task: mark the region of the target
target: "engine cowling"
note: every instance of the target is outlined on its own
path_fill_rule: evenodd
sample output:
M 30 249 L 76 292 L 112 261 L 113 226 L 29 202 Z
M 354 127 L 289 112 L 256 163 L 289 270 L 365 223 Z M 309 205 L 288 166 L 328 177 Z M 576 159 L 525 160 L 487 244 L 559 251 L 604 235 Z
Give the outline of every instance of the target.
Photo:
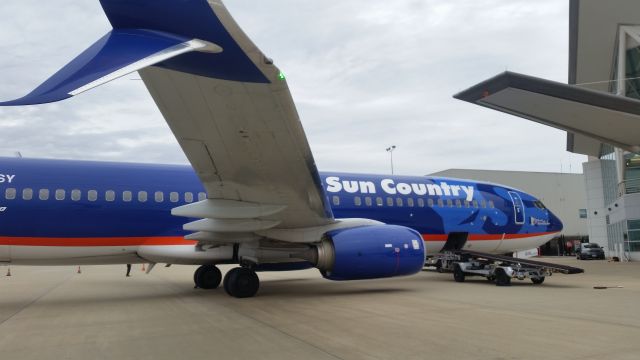
M 422 238 L 418 232 L 406 227 L 391 225 L 376 225 L 353 228 L 335 230 L 326 233 L 322 243 L 317 246 L 316 264 L 325 278 L 332 280 L 355 280 L 381 278 L 410 275 L 419 272 L 423 268 L 426 254 Z

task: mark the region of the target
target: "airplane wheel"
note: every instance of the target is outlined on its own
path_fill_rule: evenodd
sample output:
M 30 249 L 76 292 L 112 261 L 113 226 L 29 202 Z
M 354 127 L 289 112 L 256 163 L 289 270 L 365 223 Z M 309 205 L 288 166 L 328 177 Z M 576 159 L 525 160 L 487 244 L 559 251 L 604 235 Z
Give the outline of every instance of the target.
M 495 280 L 496 286 L 510 286 L 511 284 L 511 279 L 506 273 L 504 269 L 500 268 L 497 268 L 495 272 Z
M 464 282 L 465 280 L 465 275 L 459 264 L 456 264 L 454 270 L 453 274 L 454 276 L 454 280 L 457 282 Z
M 214 265 L 203 265 L 196 270 L 194 274 L 194 281 L 196 288 L 209 289 L 214 289 L 218 287 L 222 279 L 222 275 L 220 270 Z
M 538 285 L 543 283 L 545 279 L 544 275 L 543 277 L 535 278 L 531 278 L 532 283 Z
M 246 298 L 255 296 L 259 288 L 259 279 L 255 271 L 247 268 L 238 267 L 231 270 L 225 275 L 224 284 L 225 291 L 230 295 L 237 298 Z

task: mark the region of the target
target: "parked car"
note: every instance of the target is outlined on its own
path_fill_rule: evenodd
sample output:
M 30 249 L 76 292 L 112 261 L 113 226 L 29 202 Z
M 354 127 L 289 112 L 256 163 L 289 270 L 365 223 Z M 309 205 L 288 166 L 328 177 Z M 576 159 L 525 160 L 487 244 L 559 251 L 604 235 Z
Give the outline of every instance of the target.
M 584 243 L 577 246 L 576 251 L 576 258 L 580 260 L 593 259 L 605 259 L 604 249 L 597 244 L 591 243 Z

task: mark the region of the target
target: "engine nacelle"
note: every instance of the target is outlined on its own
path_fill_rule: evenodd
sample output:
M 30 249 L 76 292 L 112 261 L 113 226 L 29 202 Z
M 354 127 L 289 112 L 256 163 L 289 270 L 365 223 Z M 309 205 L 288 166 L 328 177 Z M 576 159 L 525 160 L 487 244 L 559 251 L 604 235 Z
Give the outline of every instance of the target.
M 376 225 L 353 228 L 335 230 L 327 233 L 321 244 L 317 246 L 316 266 L 320 269 L 325 278 L 333 280 L 355 280 L 380 278 L 409 275 L 419 272 L 423 267 L 426 255 L 423 241 L 421 236 L 418 232 L 406 227 L 390 225 Z

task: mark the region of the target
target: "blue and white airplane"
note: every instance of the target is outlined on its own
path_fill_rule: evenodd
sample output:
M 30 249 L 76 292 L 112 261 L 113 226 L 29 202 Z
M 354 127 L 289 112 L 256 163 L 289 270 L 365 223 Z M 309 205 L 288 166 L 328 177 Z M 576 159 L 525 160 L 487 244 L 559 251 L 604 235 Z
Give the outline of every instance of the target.
M 254 297 L 259 287 L 258 271 L 289 270 L 316 267 L 327 280 L 350 280 L 380 278 L 415 274 L 423 268 L 426 253 L 438 252 L 452 234 L 466 234 L 466 248 L 496 254 L 533 248 L 543 244 L 562 231 L 562 222 L 530 194 L 500 185 L 448 178 L 385 176 L 318 172 L 285 79 L 279 69 L 245 35 L 219 0 L 100 0 L 113 30 L 24 98 L 0 104 L 4 106 L 32 105 L 64 100 L 137 70 L 190 162 L 191 166 L 158 165 L 8 158 L 0 159 L 0 263 L 31 265 L 53 265 L 159 263 L 201 265 L 193 276 L 198 288 L 216 288 L 223 280 L 217 264 L 239 264 L 224 276 L 224 288 L 232 297 Z

